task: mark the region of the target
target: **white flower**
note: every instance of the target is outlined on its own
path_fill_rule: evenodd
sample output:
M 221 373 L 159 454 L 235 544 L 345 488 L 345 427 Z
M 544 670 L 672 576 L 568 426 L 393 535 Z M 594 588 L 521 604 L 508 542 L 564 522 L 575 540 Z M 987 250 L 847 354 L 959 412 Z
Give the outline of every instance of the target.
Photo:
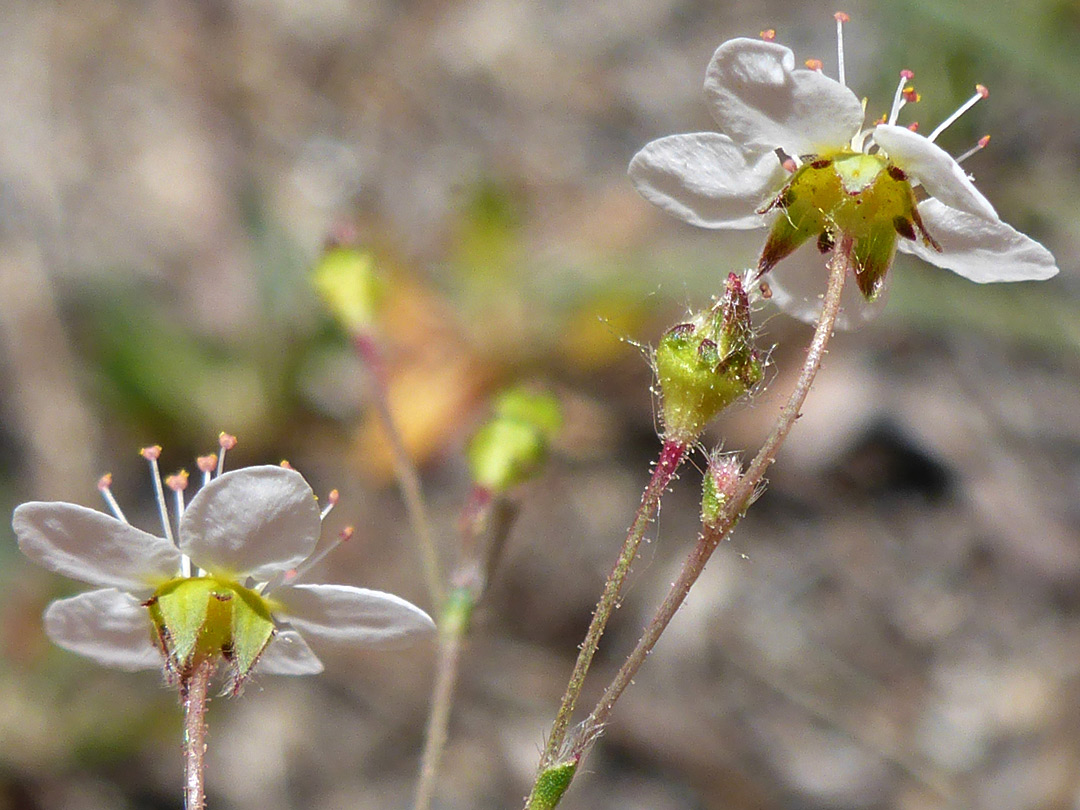
M 321 513 L 313 492 L 300 473 L 284 467 L 256 466 L 213 477 L 204 467 L 205 484 L 183 509 L 183 486 L 171 483 L 180 510 L 177 542 L 129 526 L 109 492 L 107 476 L 101 488 L 117 517 L 66 502 L 29 502 L 14 511 L 13 524 L 21 551 L 46 568 L 100 588 L 51 603 L 43 615 L 46 634 L 58 645 L 108 666 L 128 670 L 165 669 L 172 677 L 182 673 L 185 661 L 168 659 L 175 654 L 187 610 L 203 610 L 193 625 L 203 644 L 217 603 L 233 604 L 220 627 L 219 650 L 231 668 L 234 688 L 238 688 L 254 666 L 262 674 L 301 675 L 320 673 L 324 667 L 305 640 L 346 643 L 375 648 L 395 647 L 431 633 L 435 625 L 425 612 L 393 594 L 344 585 L 296 584 L 308 566 L 321 532 Z M 167 534 L 171 536 L 154 455 L 151 461 Z M 179 614 L 167 595 L 181 593 L 188 597 Z
M 739 38 L 724 43 L 716 50 L 706 74 L 705 95 L 720 132 L 673 135 L 649 143 L 630 161 L 629 174 L 642 196 L 672 214 L 699 227 L 737 229 L 772 228 L 755 274 L 765 273 L 804 242 L 815 237 L 822 252 L 832 249 L 841 234 L 853 237 L 856 279 L 866 301 L 871 303 L 883 289 L 885 273 L 897 248 L 977 282 L 1042 280 L 1058 273 L 1054 258 L 1043 246 L 1004 223 L 953 158 L 933 142 L 964 111 L 987 94 L 984 87 L 927 138 L 895 123 L 901 107 L 918 98 L 908 83 L 913 74 L 903 70 L 889 117 L 864 130 L 864 105 L 843 82 L 842 37 L 839 52 L 841 82 L 824 76 L 816 59 L 797 69 L 792 50 L 766 40 Z M 807 289 L 792 296 L 772 277 L 777 302 L 804 320 L 816 317 L 823 279 L 800 280 Z M 918 202 L 913 190 L 920 186 L 928 197 Z M 838 30 L 847 15 L 837 14 Z

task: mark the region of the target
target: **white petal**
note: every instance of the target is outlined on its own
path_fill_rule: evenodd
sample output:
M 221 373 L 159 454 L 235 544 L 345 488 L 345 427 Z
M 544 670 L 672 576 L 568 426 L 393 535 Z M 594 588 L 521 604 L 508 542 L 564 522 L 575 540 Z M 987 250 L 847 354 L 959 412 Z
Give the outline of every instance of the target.
M 780 262 L 777 266 L 763 277 L 772 291 L 770 302 L 789 315 L 809 324 L 815 324 L 819 318 L 828 281 L 828 271 L 826 266 L 829 256 L 821 254 L 813 244 L 807 244 Z M 835 326 L 841 330 L 855 330 L 879 315 L 888 297 L 888 276 L 882 290 L 873 302 L 868 302 L 859 290 L 853 275 L 849 273 L 841 296 L 841 309 Z
M 941 254 L 919 241 L 900 240 L 898 247 L 901 251 L 913 254 L 932 264 L 952 271 L 970 280 L 981 283 L 1009 281 L 1046 280 L 1059 272 L 1054 256 L 1039 243 L 997 219 L 990 220 L 951 208 L 934 199 L 928 199 L 919 204 L 918 208 L 926 229 L 942 246 Z
M 716 133 L 697 133 L 665 137 L 648 144 L 631 160 L 629 174 L 637 189 L 648 201 L 691 224 L 708 228 L 751 229 L 765 226 L 765 218 L 755 212 L 776 195 L 784 184 L 787 174 L 776 155 L 770 152 L 755 156 L 742 149 L 726 136 Z
M 421 609 L 401 598 L 388 593 L 342 585 L 299 585 L 273 592 L 273 598 L 284 605 L 284 619 L 308 638 L 378 648 L 403 646 L 434 632 L 435 626 L 431 618 Z
M 957 162 L 946 152 L 923 136 L 902 127 L 881 124 L 874 128 L 873 139 L 887 154 L 890 160 L 921 183 L 928 193 L 950 207 L 986 218 L 997 219 L 997 215 L 992 205 L 978 190 Z
M 293 568 L 310 555 L 320 534 L 320 510 L 310 486 L 297 471 L 275 466 L 255 466 L 223 474 L 202 488 L 185 510 L 180 527 L 180 547 L 197 565 L 212 572 L 239 578 L 251 576 L 258 580 L 268 580 L 276 573 Z
M 153 627 L 148 610 L 142 606 L 139 600 L 129 594 L 113 589 L 91 591 L 51 603 L 44 613 L 44 625 L 47 636 L 60 647 L 90 658 L 103 665 L 130 671 L 162 669 L 164 662 L 163 656 L 152 641 Z
M 257 674 L 284 675 L 294 676 L 318 674 L 323 671 L 324 667 L 321 661 L 311 650 L 299 633 L 293 630 L 278 630 L 269 644 L 258 659 L 255 670 Z
M 849 89 L 819 72 L 794 68 L 794 55 L 788 48 L 771 42 L 741 38 L 723 43 L 714 54 L 706 75 L 705 93 L 720 129 L 737 143 L 758 152 L 780 148 L 793 157 L 846 147 L 861 128 L 863 114 L 862 103 Z
M 162 581 L 178 576 L 181 554 L 168 540 L 147 533 L 100 512 L 73 504 L 60 502 L 29 502 L 16 508 L 12 522 L 20 549 L 29 557 L 46 568 L 69 577 L 96 585 L 134 591 L 149 590 Z

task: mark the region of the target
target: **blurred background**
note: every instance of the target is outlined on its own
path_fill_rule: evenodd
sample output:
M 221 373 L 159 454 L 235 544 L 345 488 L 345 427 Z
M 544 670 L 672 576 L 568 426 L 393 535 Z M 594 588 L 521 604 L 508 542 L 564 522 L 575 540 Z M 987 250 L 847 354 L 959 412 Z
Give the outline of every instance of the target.
M 141 445 L 162 443 L 165 471 L 192 466 L 224 429 L 240 436 L 228 467 L 289 459 L 320 493 L 341 489 L 331 531 L 352 522 L 357 536 L 321 567 L 322 580 L 391 590 L 425 606 L 424 585 L 359 365 L 312 295 L 307 274 L 329 233 L 347 226 L 373 253 L 390 285 L 384 322 L 394 404 L 419 467 L 448 558 L 468 481 L 461 450 L 496 390 L 520 380 L 547 385 L 563 399 L 567 423 L 546 474 L 520 492 L 521 517 L 476 626 L 462 675 L 437 808 L 519 808 L 586 625 L 658 449 L 645 343 L 718 292 L 725 274 L 754 263 L 763 234 L 704 233 L 667 218 L 638 197 L 624 175 L 630 156 L 656 136 L 713 128 L 700 92 L 707 61 L 720 41 L 773 27 L 798 58 L 819 57 L 835 77 L 834 6 L 818 2 L 661 0 L 398 2 L 391 0 L 8 0 L 0 5 L 0 512 L 32 498 L 98 505 L 97 477 L 111 470 L 116 494 L 137 526 L 157 525 Z M 562 806 L 568 809 L 1080 808 L 1080 184 L 1080 1 L 857 0 L 847 5 L 847 79 L 875 115 L 887 110 L 900 68 L 912 69 L 923 101 L 903 114 L 933 127 L 984 82 L 992 94 L 938 141 L 955 155 L 991 132 L 991 146 L 964 165 L 1006 220 L 1051 248 L 1063 272 L 1049 283 L 981 287 L 899 257 L 886 313 L 861 331 L 840 335 L 765 494 L 714 560 L 620 707 Z M 39 618 L 49 600 L 80 589 L 23 560 L 8 529 L 0 545 L 0 809 L 180 808 L 180 709 L 157 675 L 112 672 L 49 645 Z M 209 808 L 406 808 L 410 804 L 431 678 L 432 650 L 363 654 L 320 648 L 328 672 L 312 679 L 260 678 L 240 700 L 216 699 L 210 709 Z M 597 696 L 666 590 L 697 531 L 699 471 L 689 466 L 668 498 L 599 655 L 585 700 Z M 706 442 L 750 454 L 765 436 L 801 359 L 810 329 L 766 309 L 757 314 L 772 359 L 766 389 L 722 418 Z

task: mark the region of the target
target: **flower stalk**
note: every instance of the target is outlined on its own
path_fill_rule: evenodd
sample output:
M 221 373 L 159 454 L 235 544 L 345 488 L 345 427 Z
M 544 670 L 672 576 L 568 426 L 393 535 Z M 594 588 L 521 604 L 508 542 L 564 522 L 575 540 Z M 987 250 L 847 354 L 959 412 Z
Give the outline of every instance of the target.
M 550 740 L 541 763 L 540 772 L 527 800 L 525 810 L 550 810 L 557 805 L 573 777 L 581 760 L 606 724 L 616 702 L 628 686 L 683 602 L 717 545 L 729 534 L 756 496 L 769 466 L 775 461 L 776 454 L 797 419 L 821 364 L 840 310 L 841 292 L 852 260 L 853 240 L 845 236 L 829 261 L 829 281 L 820 317 L 797 382 L 772 431 L 746 471 L 719 501 L 717 510 L 706 520 L 696 545 L 686 559 L 678 577 L 637 644 L 589 716 L 574 732 L 570 740 L 566 742 L 566 725 L 562 726 L 557 746 L 553 748 Z M 560 776 L 559 791 L 553 792 L 550 785 Z
M 209 682 L 215 668 L 214 660 L 204 658 L 194 666 L 189 675 L 182 680 L 180 686 L 184 715 L 183 754 L 185 771 L 184 792 L 184 810 L 202 810 L 205 806 L 205 789 L 206 715 L 208 703 Z

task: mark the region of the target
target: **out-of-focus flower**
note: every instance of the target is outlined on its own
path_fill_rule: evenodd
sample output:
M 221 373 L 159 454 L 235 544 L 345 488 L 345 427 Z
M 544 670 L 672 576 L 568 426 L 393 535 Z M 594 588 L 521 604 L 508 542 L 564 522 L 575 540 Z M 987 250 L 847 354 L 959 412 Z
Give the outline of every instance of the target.
M 381 648 L 405 644 L 434 631 L 434 623 L 424 611 L 392 594 L 344 585 L 300 584 L 303 574 L 351 531 L 316 556 L 322 518 L 337 499 L 336 491 L 323 511 L 305 478 L 289 467 L 256 466 L 222 474 L 214 455 L 199 459 L 205 484 L 185 506 L 186 472 L 166 480 L 176 496 L 177 530 L 175 543 L 157 465 L 158 447 L 142 451 L 151 460 L 165 538 L 131 527 L 111 495 L 108 475 L 98 485 L 116 517 L 67 502 L 29 502 L 14 511 L 13 524 L 21 551 L 45 568 L 100 588 L 51 603 L 43 615 L 46 633 L 55 644 L 109 666 L 127 670 L 163 669 L 171 679 L 182 679 L 197 661 L 223 660 L 229 671 L 229 689 L 237 691 L 250 673 L 300 675 L 322 672 L 323 665 L 305 639 Z
M 840 81 L 825 76 L 817 59 L 797 69 L 793 51 L 772 41 L 771 30 L 760 40 L 740 38 L 723 43 L 715 53 L 706 74 L 705 95 L 720 131 L 677 135 L 650 142 L 630 161 L 629 173 L 641 195 L 668 212 L 699 227 L 736 229 L 771 228 L 754 276 L 764 274 L 811 238 L 823 253 L 850 237 L 855 278 L 866 304 L 878 299 L 897 248 L 977 282 L 1042 280 L 1058 273 L 1054 258 L 1043 246 L 1004 223 L 958 163 L 987 144 L 988 137 L 958 161 L 934 143 L 941 132 L 988 92 L 980 84 L 972 98 L 926 137 L 896 123 L 903 106 L 918 99 L 909 70 L 902 71 L 891 111 L 872 125 L 864 128 L 865 105 L 844 83 L 842 35 L 839 40 Z M 816 317 L 824 279 L 816 274 L 807 279 L 770 276 L 776 303 L 806 321 Z M 839 33 L 848 17 L 836 14 Z

